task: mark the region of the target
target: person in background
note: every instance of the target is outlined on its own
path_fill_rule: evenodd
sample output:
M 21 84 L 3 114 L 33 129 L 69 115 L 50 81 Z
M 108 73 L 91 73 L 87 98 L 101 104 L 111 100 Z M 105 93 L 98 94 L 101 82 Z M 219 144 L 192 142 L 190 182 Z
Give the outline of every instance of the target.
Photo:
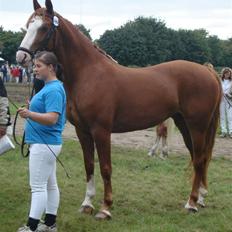
M 221 70 L 221 74 L 222 72 L 221 79 L 223 94 L 221 101 L 220 108 L 220 122 L 221 132 L 220 137 L 226 137 L 228 134 L 231 139 L 232 137 L 232 100 L 227 96 L 230 95 L 230 91 L 232 87 L 232 70 L 229 68 L 225 68 Z
M 22 67 L 18 67 L 19 71 L 19 79 L 18 83 L 22 83 L 23 81 L 23 68 Z
M 6 134 L 7 128 L 10 124 L 11 126 L 10 119 L 9 103 L 8 101 L 7 92 L 5 88 L 4 84 L 1 78 L 0 79 L 0 139 Z
M 5 63 L 4 66 L 3 64 L 1 70 L 3 74 L 3 82 L 7 82 L 7 67 Z

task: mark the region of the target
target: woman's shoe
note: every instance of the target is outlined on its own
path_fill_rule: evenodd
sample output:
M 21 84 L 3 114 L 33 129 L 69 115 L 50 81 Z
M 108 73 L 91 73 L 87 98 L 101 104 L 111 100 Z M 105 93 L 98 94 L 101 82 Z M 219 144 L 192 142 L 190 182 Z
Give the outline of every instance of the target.
M 39 223 L 37 230 L 37 232 L 57 232 L 57 229 L 56 224 L 52 225 L 53 226 L 48 226 L 43 223 Z
M 19 232 L 34 232 L 29 228 L 31 227 L 25 226 L 21 227 L 16 231 Z M 36 232 L 38 232 L 38 230 L 33 231 Z

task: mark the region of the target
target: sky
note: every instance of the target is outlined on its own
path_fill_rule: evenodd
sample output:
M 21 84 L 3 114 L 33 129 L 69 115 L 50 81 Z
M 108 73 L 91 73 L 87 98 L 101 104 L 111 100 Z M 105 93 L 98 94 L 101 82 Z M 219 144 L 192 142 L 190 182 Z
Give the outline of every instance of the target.
M 111 30 L 119 27 L 123 25 L 127 22 L 141 16 L 157 18 L 165 22 L 167 27 L 178 30 L 179 29 L 196 29 L 203 28 L 207 30 L 210 35 L 216 35 L 221 39 L 225 39 L 232 38 L 232 0 L 116 0 L 52 0 L 54 10 L 70 21 L 75 24 L 82 24 L 88 29 L 90 29 L 90 33 L 93 39 L 97 39 L 107 30 Z M 0 0 L 0 23 L 4 28 L 6 30 L 19 31 L 21 28 L 25 28 L 25 24 L 30 15 L 33 11 L 33 0 Z M 46 0 L 37 0 L 43 7 Z

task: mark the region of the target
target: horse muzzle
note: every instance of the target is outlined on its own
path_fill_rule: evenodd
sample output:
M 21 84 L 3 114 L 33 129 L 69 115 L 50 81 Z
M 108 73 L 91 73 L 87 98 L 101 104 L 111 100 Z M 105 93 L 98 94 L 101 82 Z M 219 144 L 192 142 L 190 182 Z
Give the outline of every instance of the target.
M 24 51 L 18 50 L 16 54 L 16 59 L 17 63 L 18 63 L 23 66 L 26 67 L 29 65 L 32 59 L 31 55 L 28 53 Z

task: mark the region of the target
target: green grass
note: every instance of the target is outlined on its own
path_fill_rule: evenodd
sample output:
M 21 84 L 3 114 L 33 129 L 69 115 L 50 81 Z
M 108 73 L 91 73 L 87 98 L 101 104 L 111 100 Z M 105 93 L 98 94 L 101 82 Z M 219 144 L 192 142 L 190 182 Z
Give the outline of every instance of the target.
M 61 157 L 60 157 L 71 175 L 71 179 L 66 178 L 65 174 L 59 164 L 58 167 L 58 179 L 61 192 L 61 202 L 58 217 L 58 222 L 59 232 L 86 232 L 90 231 L 131 232 L 148 232 L 152 231 L 173 232 L 201 232 L 232 231 L 232 206 L 231 202 L 232 198 L 232 180 L 231 175 L 232 165 L 231 161 L 222 158 L 212 160 L 209 170 L 209 194 L 206 200 L 207 208 L 199 210 L 198 214 L 190 214 L 185 211 L 183 207 L 187 199 L 190 192 L 190 171 L 188 170 L 189 156 L 185 155 L 182 156 L 171 154 L 169 159 L 165 161 L 153 158 L 148 158 L 145 150 L 135 150 L 113 147 L 112 152 L 113 176 L 112 175 L 113 195 L 114 203 L 111 212 L 113 216 L 112 220 L 101 222 L 95 220 L 93 216 L 89 216 L 83 215 L 78 212 L 79 207 L 83 200 L 85 192 L 85 174 L 82 155 L 80 145 L 74 141 L 65 141 Z M 0 157 L 0 175 L 1 179 L 0 200 L 0 231 L 9 232 L 16 231 L 19 226 L 26 222 L 30 201 L 30 192 L 28 182 L 28 159 L 21 158 L 18 150 L 8 153 Z M 102 199 L 103 188 L 99 170 L 99 164 L 97 158 L 95 164 L 96 187 L 97 193 L 94 202 L 97 213 Z

